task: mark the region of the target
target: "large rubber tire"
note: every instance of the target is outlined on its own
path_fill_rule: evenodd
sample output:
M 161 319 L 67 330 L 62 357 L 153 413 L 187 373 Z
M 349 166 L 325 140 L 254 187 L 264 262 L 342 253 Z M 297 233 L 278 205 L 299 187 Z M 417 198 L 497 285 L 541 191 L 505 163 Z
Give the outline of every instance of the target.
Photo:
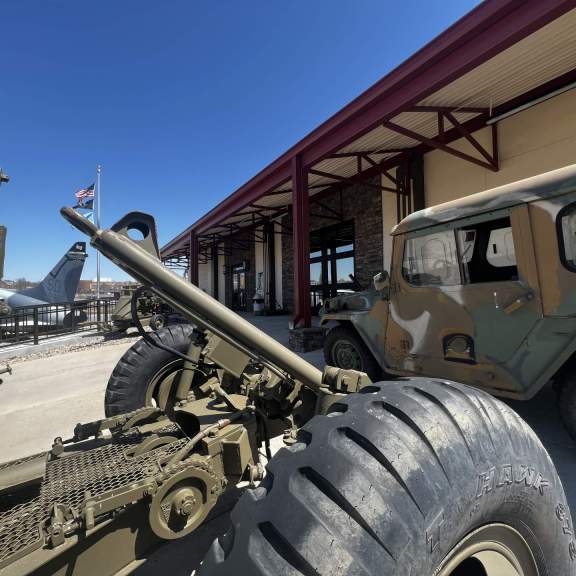
M 556 393 L 558 408 L 562 420 L 569 435 L 576 441 L 576 366 L 573 361 L 563 372 L 557 382 Z
M 107 385 L 105 396 L 105 415 L 109 417 L 129 412 L 150 404 L 150 389 L 162 374 L 166 375 L 182 366 L 183 361 L 173 354 L 150 344 L 143 339 L 139 339 L 132 347 L 128 349 L 115 366 Z M 194 328 L 191 324 L 178 324 L 168 326 L 150 334 L 152 338 L 183 353 L 187 353 L 190 343 L 190 338 Z
M 267 467 L 269 473 L 259 488 L 247 491 L 232 512 L 232 529 L 214 542 L 197 575 L 201 576 L 312 575 L 444 576 L 443 563 L 458 544 L 467 545 L 487 529 L 506 534 L 509 547 L 523 541 L 537 566 L 539 576 L 574 576 L 576 552 L 570 513 L 561 482 L 550 458 L 534 432 L 515 412 L 489 395 L 455 383 L 416 378 L 402 381 L 379 383 L 332 406 L 332 414 L 314 418 L 303 428 L 299 444 L 280 450 Z M 514 572 L 484 571 L 478 559 L 469 558 L 450 576 L 481 576 Z
M 324 357 L 327 365 L 348 369 L 355 369 L 366 373 L 373 381 L 380 380 L 383 374 L 382 369 L 366 345 L 354 329 L 343 325 L 339 325 L 329 330 L 324 340 Z M 341 357 L 337 349 L 343 346 L 348 347 L 350 352 L 356 356 L 357 365 L 352 365 L 356 363 L 342 362 Z

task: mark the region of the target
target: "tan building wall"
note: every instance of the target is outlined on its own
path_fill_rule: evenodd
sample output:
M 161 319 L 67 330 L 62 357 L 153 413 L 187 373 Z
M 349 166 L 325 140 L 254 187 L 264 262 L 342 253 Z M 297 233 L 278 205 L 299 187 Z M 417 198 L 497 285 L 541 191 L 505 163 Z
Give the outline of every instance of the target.
M 499 172 L 493 172 L 440 151 L 429 152 L 424 157 L 424 168 L 426 205 L 430 206 L 559 168 L 576 162 L 576 90 L 572 90 L 503 120 L 498 123 L 498 132 L 500 167 Z M 491 151 L 491 132 L 489 127 L 474 133 L 475 138 Z M 477 155 L 468 142 L 460 140 L 452 145 L 456 148 Z
M 572 90 L 498 122 L 498 133 L 500 168 L 499 172 L 493 172 L 444 152 L 435 150 L 424 155 L 425 206 L 435 205 L 572 164 L 576 163 L 576 90 Z M 395 193 L 382 192 L 384 246 L 383 255 L 384 269 L 389 270 L 392 245 L 390 231 L 397 222 Z M 474 133 L 474 137 L 491 152 L 491 128 L 485 128 Z M 462 139 L 450 145 L 477 157 L 477 152 L 466 140 Z M 383 177 L 381 185 L 386 186 L 390 183 Z
M 211 295 L 213 295 L 212 278 L 213 278 L 212 271 L 212 263 L 210 260 L 206 263 L 200 263 L 198 269 L 198 273 L 199 287 L 206 292 Z
M 276 303 L 280 308 L 284 308 L 282 277 L 282 243 L 281 226 L 279 223 L 275 223 L 274 245 L 275 255 L 275 281 Z
M 392 238 L 390 234 L 391 229 L 398 223 L 397 212 L 397 203 L 396 194 L 392 192 L 382 191 L 382 214 L 383 236 L 383 270 L 390 271 L 390 266 L 392 251 Z M 390 181 L 382 175 L 382 186 L 390 186 Z M 391 175 L 395 176 L 396 169 L 390 171 Z
M 225 304 L 225 298 L 226 278 L 224 270 L 225 268 L 225 258 L 224 254 L 218 254 L 218 300 L 223 304 Z M 224 244 L 219 244 L 219 252 L 222 252 L 224 249 Z

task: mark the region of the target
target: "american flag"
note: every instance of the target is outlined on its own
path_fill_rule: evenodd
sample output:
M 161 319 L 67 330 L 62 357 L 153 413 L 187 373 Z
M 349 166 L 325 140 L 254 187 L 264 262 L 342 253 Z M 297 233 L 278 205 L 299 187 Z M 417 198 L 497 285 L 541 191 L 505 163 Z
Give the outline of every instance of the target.
M 81 189 L 76 192 L 75 195 L 79 205 L 83 205 L 87 199 L 94 198 L 94 194 L 95 184 L 93 183 L 92 185 L 84 189 Z

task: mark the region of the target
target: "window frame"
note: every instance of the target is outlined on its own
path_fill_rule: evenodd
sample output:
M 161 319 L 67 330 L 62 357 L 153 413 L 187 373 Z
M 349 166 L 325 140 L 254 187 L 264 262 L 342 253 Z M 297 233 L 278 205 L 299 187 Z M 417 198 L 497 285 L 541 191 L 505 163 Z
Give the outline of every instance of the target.
M 427 233 L 419 234 L 413 234 L 407 235 L 404 242 L 401 266 L 401 275 L 403 280 L 410 286 L 416 288 L 452 288 L 464 285 L 463 283 L 462 268 L 460 261 L 460 253 L 456 236 L 456 229 L 450 228 L 433 232 L 428 231 Z M 408 279 L 405 275 L 405 271 L 406 269 L 404 265 L 408 243 L 409 241 L 424 237 L 442 233 L 443 232 L 450 232 L 454 243 L 454 247 L 460 282 L 455 284 L 434 284 L 430 283 L 426 284 L 415 284 Z
M 566 246 L 564 240 L 563 228 L 562 223 L 562 218 L 569 212 L 576 211 L 576 202 L 572 202 L 561 209 L 556 216 L 556 228 L 559 251 L 559 257 L 562 264 L 569 272 L 576 272 L 576 264 L 571 265 L 566 258 Z
M 484 282 L 470 282 L 467 274 L 463 268 L 464 265 L 461 260 L 461 253 L 459 241 L 456 233 L 463 228 L 474 225 L 494 221 L 505 218 L 509 218 L 513 236 L 513 241 L 515 241 L 514 229 L 512 223 L 512 211 L 513 207 L 509 208 L 491 211 L 484 213 L 462 218 L 434 226 L 408 232 L 404 236 L 404 240 L 402 250 L 402 257 L 400 267 L 400 276 L 403 282 L 408 286 L 415 289 L 426 288 L 431 288 L 449 290 L 459 289 L 463 287 L 490 284 L 499 284 L 505 282 L 519 282 L 521 277 L 518 259 L 516 259 L 516 266 L 518 273 L 518 280 L 495 280 Z M 452 232 L 456 248 L 456 254 L 460 275 L 460 284 L 425 284 L 421 285 L 411 283 L 404 274 L 404 260 L 408 241 L 418 237 L 427 236 L 436 233 L 447 231 Z M 564 208 L 561 212 L 572 206 L 576 207 L 576 201 L 572 204 Z M 576 272 L 576 266 L 573 271 Z

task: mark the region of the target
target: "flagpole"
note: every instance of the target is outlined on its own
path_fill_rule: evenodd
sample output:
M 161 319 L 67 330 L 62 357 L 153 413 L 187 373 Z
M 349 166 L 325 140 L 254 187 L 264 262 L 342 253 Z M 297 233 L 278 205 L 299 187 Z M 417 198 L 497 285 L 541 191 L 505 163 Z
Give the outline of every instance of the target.
M 96 225 L 99 230 L 100 228 L 101 202 L 101 165 L 97 164 L 97 181 L 96 204 Z M 97 299 L 100 300 L 100 252 L 96 251 L 97 282 Z

